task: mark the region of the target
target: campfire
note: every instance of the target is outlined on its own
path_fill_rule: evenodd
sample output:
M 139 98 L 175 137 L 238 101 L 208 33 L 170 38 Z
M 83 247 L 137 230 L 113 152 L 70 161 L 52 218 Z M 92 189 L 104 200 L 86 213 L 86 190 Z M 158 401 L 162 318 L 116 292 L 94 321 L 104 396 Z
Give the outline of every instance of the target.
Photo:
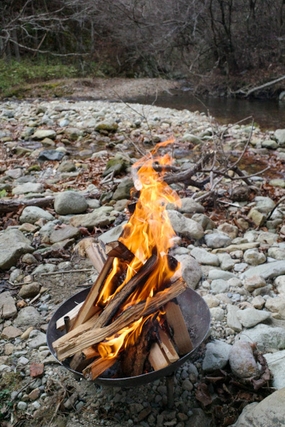
M 51 343 L 58 360 L 69 364 L 71 369 L 81 373 L 85 378 L 94 380 L 107 371 L 118 377 L 131 377 L 162 369 L 174 363 L 194 348 L 181 308 L 176 299 L 187 287 L 181 276 L 181 266 L 169 253 L 177 238 L 168 217 L 166 208 L 168 203 L 179 205 L 178 195 L 163 180 L 163 173 L 156 172 L 166 170 L 172 161 L 168 154 L 158 155 L 159 150 L 174 141 L 167 141 L 157 145 L 153 151 L 133 166 L 133 177 L 135 189 L 139 196 L 134 209 L 118 240 L 107 245 L 103 254 L 104 263 L 97 279 L 84 300 L 55 321 L 57 331 L 65 330 L 64 334 Z M 93 251 L 97 252 L 97 264 L 101 265 L 102 253 L 101 245 L 93 246 Z

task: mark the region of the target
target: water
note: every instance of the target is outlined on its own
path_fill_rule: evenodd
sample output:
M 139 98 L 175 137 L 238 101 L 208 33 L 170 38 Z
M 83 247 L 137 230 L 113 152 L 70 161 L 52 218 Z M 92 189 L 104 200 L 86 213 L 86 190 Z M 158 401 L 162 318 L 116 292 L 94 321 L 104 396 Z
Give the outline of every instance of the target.
M 285 128 L 285 102 L 280 102 L 277 100 L 252 100 L 228 98 L 200 98 L 193 96 L 190 92 L 186 92 L 179 90 L 174 90 L 169 94 L 164 94 L 157 96 L 141 96 L 127 100 L 133 102 L 144 104 L 153 104 L 158 106 L 172 108 L 180 110 L 187 109 L 194 112 L 195 111 L 203 112 L 215 118 L 219 124 L 233 124 L 248 118 L 243 124 L 251 123 L 251 120 L 258 124 L 261 130 L 275 130 L 281 128 Z

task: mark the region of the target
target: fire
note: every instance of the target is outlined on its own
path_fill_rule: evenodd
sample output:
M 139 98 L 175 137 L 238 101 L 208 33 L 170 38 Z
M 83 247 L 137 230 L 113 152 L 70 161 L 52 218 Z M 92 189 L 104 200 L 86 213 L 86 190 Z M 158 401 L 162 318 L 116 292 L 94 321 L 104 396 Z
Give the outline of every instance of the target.
M 168 203 L 179 205 L 180 200 L 176 192 L 171 189 L 163 180 L 162 173 L 156 172 L 173 163 L 168 153 L 160 157 L 157 154 L 160 148 L 168 146 L 174 140 L 169 140 L 159 144 L 146 156 L 133 165 L 133 172 L 136 189 L 141 193 L 134 212 L 125 226 L 119 241 L 125 245 L 135 257 L 127 266 L 123 282 L 114 290 L 114 282 L 122 267 L 116 258 L 112 270 L 106 280 L 98 302 L 102 307 L 119 292 L 140 269 L 153 254 L 157 256 L 156 265 L 144 284 L 127 298 L 121 311 L 126 310 L 129 306 L 152 297 L 157 292 L 163 290 L 179 266 L 169 266 L 168 250 L 174 245 L 176 235 L 168 217 L 166 207 Z M 119 334 L 107 339 L 97 347 L 102 357 L 111 358 L 116 357 L 121 348 L 125 348 L 133 341 L 130 337 L 139 334 L 143 324 L 142 318 L 122 330 Z

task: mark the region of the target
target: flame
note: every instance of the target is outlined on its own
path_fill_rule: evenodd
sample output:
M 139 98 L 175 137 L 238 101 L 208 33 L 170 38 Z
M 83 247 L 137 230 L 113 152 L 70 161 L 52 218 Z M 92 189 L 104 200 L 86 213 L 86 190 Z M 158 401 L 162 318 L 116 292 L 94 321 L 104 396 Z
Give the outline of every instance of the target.
M 160 148 L 166 147 L 175 140 L 169 140 L 159 144 L 147 155 L 133 165 L 133 176 L 136 189 L 140 189 L 140 195 L 134 212 L 127 223 L 119 240 L 134 254 L 134 258 L 128 265 L 123 281 L 113 293 L 114 278 L 118 275 L 120 264 L 119 260 L 115 258 L 112 270 L 106 280 L 99 299 L 99 304 L 104 306 L 109 299 L 114 297 L 155 252 L 157 256 L 157 265 L 142 287 L 133 292 L 121 308 L 121 311 L 127 309 L 130 305 L 147 300 L 164 287 L 174 274 L 174 270 L 169 265 L 168 251 L 174 244 L 176 235 L 171 225 L 166 208 L 168 202 L 180 206 L 180 200 L 176 192 L 170 188 L 168 184 L 163 181 L 163 174 L 156 171 L 172 164 L 172 159 L 168 153 L 160 157 L 157 154 Z M 141 319 L 98 345 L 98 350 L 102 357 L 116 357 L 121 348 L 126 348 L 140 332 L 145 320 Z

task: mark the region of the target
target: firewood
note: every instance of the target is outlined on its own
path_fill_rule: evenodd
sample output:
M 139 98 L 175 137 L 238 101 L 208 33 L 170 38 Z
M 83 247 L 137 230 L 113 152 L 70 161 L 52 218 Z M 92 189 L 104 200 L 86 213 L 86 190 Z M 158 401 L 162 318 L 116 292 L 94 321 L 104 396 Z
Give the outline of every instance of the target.
M 154 370 L 159 370 L 164 368 L 167 367 L 170 363 L 158 343 L 153 343 L 149 354 L 148 359 L 151 365 Z
M 74 370 L 75 371 L 80 372 L 87 367 L 94 358 L 99 356 L 99 354 L 97 350 L 92 347 L 88 347 L 90 348 L 85 349 L 81 352 L 76 353 L 73 357 L 69 364 L 70 368 Z
M 95 379 L 108 369 L 112 367 L 116 361 L 117 359 L 118 358 L 114 358 L 106 359 L 101 358 L 97 359 L 89 365 L 83 370 L 83 375 L 84 375 L 86 379 L 94 380 Z
M 169 301 L 165 306 L 166 318 L 169 326 L 173 332 L 173 339 L 177 347 L 179 355 L 181 356 L 185 354 L 190 352 L 193 348 L 193 346 L 187 327 L 182 313 L 180 307 L 178 303 L 173 301 Z
M 125 327 L 136 321 L 142 317 L 153 313 L 165 304 L 175 298 L 185 290 L 187 286 L 183 279 L 180 278 L 168 288 L 156 293 L 153 297 L 149 298 L 145 302 L 141 302 L 130 307 L 120 314 L 112 323 L 107 326 L 100 328 L 91 329 L 94 324 L 91 319 L 83 325 L 80 326 L 61 337 L 52 344 L 57 354 L 57 358 L 61 361 L 90 346 L 99 343 L 108 337 L 111 337 Z
M 159 341 L 158 343 L 163 352 L 170 363 L 173 363 L 179 359 L 179 356 L 175 349 L 175 348 L 170 338 L 166 332 L 159 327 L 158 331 Z
M 101 314 L 98 318 L 93 328 L 101 327 L 107 325 L 118 310 L 135 289 L 139 287 L 145 281 L 147 276 L 152 272 L 157 264 L 157 255 L 152 255 L 140 269 L 137 274 L 130 279 L 119 292 L 115 295 L 104 309 Z
M 110 256 L 105 263 L 104 266 L 95 282 L 92 287 L 83 304 L 79 311 L 79 312 L 73 323 L 72 328 L 73 329 L 82 324 L 90 318 L 98 311 L 98 307 L 94 305 L 97 299 L 98 295 L 105 280 L 112 266 L 114 258 Z
M 134 257 L 134 255 L 122 242 L 118 241 L 113 241 L 115 242 L 111 242 L 106 245 L 106 254 L 109 256 L 116 257 L 123 260 L 130 262 Z
M 61 330 L 65 328 L 65 323 L 64 319 L 67 315 L 72 323 L 73 319 L 74 320 L 78 313 L 80 309 L 83 304 L 83 302 L 78 304 L 72 309 L 63 316 L 56 321 L 56 329 Z
M 100 243 L 96 243 L 94 238 L 90 237 L 89 237 L 82 239 L 76 246 L 74 250 L 78 252 L 80 256 L 85 257 L 87 256 L 99 274 L 103 268 L 105 261 L 106 263 L 107 256 L 105 251 Z

